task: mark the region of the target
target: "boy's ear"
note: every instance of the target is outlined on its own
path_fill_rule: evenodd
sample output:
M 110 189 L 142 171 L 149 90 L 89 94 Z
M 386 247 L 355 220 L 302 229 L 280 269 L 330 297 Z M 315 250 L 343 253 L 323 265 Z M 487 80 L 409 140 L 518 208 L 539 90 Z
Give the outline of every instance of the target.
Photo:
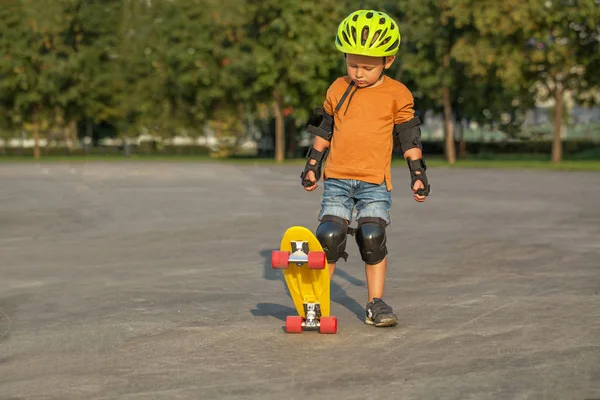
M 385 65 L 384 67 L 385 69 L 389 69 L 395 60 L 395 56 L 387 56 L 386 59 Z

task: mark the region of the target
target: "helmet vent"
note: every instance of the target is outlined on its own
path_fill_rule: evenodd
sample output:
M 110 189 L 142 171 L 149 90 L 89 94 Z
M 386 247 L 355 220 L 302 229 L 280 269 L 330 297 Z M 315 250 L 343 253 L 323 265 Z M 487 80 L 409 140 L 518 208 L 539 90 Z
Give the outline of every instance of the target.
M 365 45 L 367 39 L 369 35 L 369 28 L 370 27 L 366 26 L 364 28 L 363 26 L 361 41 L 361 45 Z
M 378 38 L 380 37 L 381 33 L 381 29 L 379 30 L 377 30 L 374 35 L 372 41 L 371 39 L 370 47 L 374 45 Z
M 342 32 L 343 37 L 346 42 L 346 43 L 350 44 L 349 38 L 348 37 L 345 32 Z
M 399 43 L 399 39 L 395 39 L 397 40 L 389 47 L 384 51 L 389 51 L 397 47 L 398 47 Z
M 387 33 L 388 29 L 386 28 L 381 35 L 381 37 L 385 37 Z M 387 40 L 389 41 L 389 36 Z
M 389 36 L 385 38 L 377 47 L 381 47 L 387 44 L 391 39 L 391 37 Z

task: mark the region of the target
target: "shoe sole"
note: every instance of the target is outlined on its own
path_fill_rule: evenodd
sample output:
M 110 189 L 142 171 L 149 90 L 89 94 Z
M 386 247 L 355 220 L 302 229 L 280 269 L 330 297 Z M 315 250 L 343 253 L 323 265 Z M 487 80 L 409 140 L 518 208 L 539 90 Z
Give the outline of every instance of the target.
M 365 322 L 366 324 L 375 326 L 376 327 L 389 327 L 394 326 L 398 324 L 398 320 L 393 318 L 384 319 L 378 323 L 376 323 L 370 319 L 366 317 Z

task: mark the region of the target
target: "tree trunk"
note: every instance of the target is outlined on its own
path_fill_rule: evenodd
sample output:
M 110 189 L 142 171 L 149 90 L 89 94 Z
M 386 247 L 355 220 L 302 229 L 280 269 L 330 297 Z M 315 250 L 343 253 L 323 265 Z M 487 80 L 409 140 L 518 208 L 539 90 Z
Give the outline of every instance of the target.
M 445 124 L 445 151 L 447 160 L 452 166 L 456 161 L 456 153 L 452 122 L 452 106 L 451 102 L 450 91 L 448 87 L 444 86 L 442 89 L 442 98 Z M 450 55 L 448 51 L 443 58 L 443 65 L 446 72 L 450 67 Z
M 554 122 L 553 133 L 552 154 L 551 158 L 553 163 L 560 163 L 562 159 L 562 140 L 561 136 L 563 103 L 563 98 L 564 94 L 561 86 L 557 85 L 555 96 L 555 105 Z
M 449 88 L 445 87 L 442 90 L 443 103 L 445 127 L 445 151 L 447 160 L 450 164 L 454 164 L 456 161 L 455 143 L 454 141 L 452 121 L 452 111 L 450 99 L 450 95 Z
M 452 107 L 449 84 L 442 75 L 442 98 L 444 116 L 445 134 L 445 151 L 447 160 L 452 166 L 456 161 L 456 153 L 455 144 L 452 126 Z M 448 36 L 442 60 L 443 66 L 442 74 L 445 75 L 451 73 L 451 60 L 450 51 L 453 40 L 449 30 L 445 28 L 444 29 Z M 449 15 L 448 11 L 450 7 L 447 0 L 440 0 L 439 5 L 442 12 L 440 14 L 440 22 L 443 27 L 447 26 L 449 22 Z
M 40 159 L 40 150 L 39 145 L 40 133 L 39 112 L 37 107 L 33 107 L 33 125 L 34 147 L 33 153 L 35 161 Z
M 275 158 L 277 163 L 282 163 L 285 157 L 285 138 L 284 119 L 282 109 L 280 97 L 277 92 L 274 93 L 273 110 L 275 118 Z

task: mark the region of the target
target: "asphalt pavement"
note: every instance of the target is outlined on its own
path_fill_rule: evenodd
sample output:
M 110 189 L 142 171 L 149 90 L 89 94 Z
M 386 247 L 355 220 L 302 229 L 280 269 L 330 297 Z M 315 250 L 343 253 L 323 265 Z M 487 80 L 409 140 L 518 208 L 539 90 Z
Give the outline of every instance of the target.
M 432 168 L 427 172 L 433 189 L 424 205 L 413 201 L 406 167 L 394 168 L 392 223 L 388 229 L 389 262 L 385 298 L 399 316 L 399 326 L 379 329 L 363 323 L 367 298 L 364 267 L 352 236 L 348 240 L 349 261 L 339 263 L 332 282 L 332 314 L 338 318 L 339 330 L 334 336 L 310 332 L 287 335 L 283 329 L 285 317 L 295 313 L 280 271 L 270 268 L 270 257 L 288 226 L 303 225 L 315 231 L 322 187 L 307 194 L 300 185 L 301 166 L 257 166 L 250 164 L 133 162 L 129 163 L 0 163 L 0 399 L 435 399 L 600 399 L 600 173 L 585 172 L 529 171 Z

